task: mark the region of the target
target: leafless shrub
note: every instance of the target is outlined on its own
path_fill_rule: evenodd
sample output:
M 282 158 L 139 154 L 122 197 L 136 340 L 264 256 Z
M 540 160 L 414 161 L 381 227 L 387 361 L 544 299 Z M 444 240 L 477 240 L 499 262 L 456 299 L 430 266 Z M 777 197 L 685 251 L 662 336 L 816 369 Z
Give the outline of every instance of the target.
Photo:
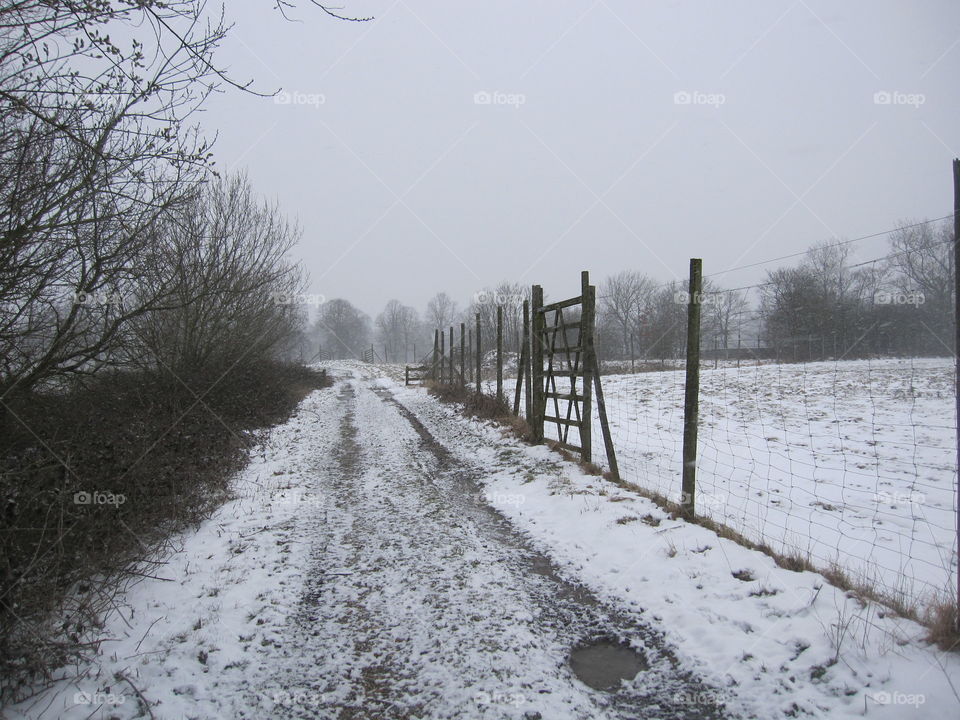
M 239 175 L 213 181 L 175 213 L 171 213 L 160 226 L 157 249 L 143 271 L 147 285 L 166 288 L 167 304 L 142 313 L 134 322 L 127 350 L 130 361 L 186 373 L 202 367 L 228 368 L 246 362 L 258 362 L 274 356 L 305 322 L 302 302 L 304 281 L 301 269 L 287 260 L 287 253 L 298 240 L 300 231 L 284 219 L 277 207 L 256 198 L 245 176 Z
M 78 382 L 65 392 L 22 395 L 12 410 L 21 422 L 0 440 L 0 658 L 0 700 L 19 697 L 41 685 L 53 670 L 93 649 L 100 616 L 122 585 L 160 563 L 165 540 L 171 532 L 198 524 L 226 498 L 228 477 L 245 463 L 260 428 L 283 420 L 309 390 L 330 383 L 324 376 L 299 366 L 247 365 L 226 384 L 217 384 L 213 370 L 175 378 L 168 372 L 111 372 Z
M 126 321 L 163 302 L 166 287 L 138 284 L 138 262 L 150 255 L 161 220 L 178 206 L 208 171 L 209 148 L 188 120 L 216 84 L 226 78 L 213 63 L 213 52 L 227 31 L 222 22 L 198 22 L 203 7 L 195 0 L 55 3 L 27 0 L 0 7 L 0 292 L 0 358 L 0 387 L 22 391 L 98 369 L 122 342 Z M 110 37 L 129 36 L 124 46 Z M 155 45 L 156 53 L 146 52 L 144 43 Z

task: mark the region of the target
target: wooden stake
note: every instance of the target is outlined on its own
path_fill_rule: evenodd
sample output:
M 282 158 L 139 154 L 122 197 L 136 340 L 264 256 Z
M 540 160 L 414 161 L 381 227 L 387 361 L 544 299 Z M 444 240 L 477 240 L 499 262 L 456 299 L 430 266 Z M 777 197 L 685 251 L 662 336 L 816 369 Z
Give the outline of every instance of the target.
M 542 286 L 532 285 L 532 303 L 531 316 L 532 326 L 531 349 L 531 381 L 532 407 L 531 422 L 534 442 L 542 442 L 544 438 L 544 427 L 545 401 L 543 382 L 543 333 L 544 319 L 541 310 L 543 306 L 543 291 Z
M 592 463 L 592 400 L 593 370 L 595 365 L 594 348 L 594 320 L 595 288 L 589 284 L 589 271 L 581 271 L 581 316 L 579 340 L 582 356 L 581 362 L 583 371 L 582 388 L 583 395 L 581 420 L 579 430 L 582 463 Z M 571 388 L 575 394 L 575 375 L 572 379 Z
M 700 333 L 702 278 L 702 259 L 690 259 L 686 364 L 686 373 L 684 415 L 683 455 L 681 508 L 683 513 L 691 518 L 695 512 L 695 496 L 699 399 Z
M 476 350 L 475 348 L 476 356 L 475 360 L 476 364 L 476 394 L 479 396 L 482 392 L 481 380 L 482 376 L 481 326 L 481 317 L 479 313 L 477 313 L 475 318 L 476 328 Z
M 465 323 L 461 322 L 460 327 L 460 365 L 459 382 L 462 387 L 466 381 L 465 375 L 466 371 L 465 362 L 465 343 L 466 334 Z
M 502 306 L 498 305 L 497 310 L 496 351 L 496 395 L 498 402 L 504 402 L 503 385 L 503 327 Z

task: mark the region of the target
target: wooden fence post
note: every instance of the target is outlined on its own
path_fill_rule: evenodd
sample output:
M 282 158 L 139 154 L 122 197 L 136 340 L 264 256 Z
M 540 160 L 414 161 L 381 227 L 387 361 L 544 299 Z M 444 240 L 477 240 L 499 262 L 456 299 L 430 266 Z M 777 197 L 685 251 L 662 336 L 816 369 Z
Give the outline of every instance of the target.
M 479 396 L 482 392 L 481 380 L 482 376 L 482 371 L 481 328 L 481 318 L 480 313 L 477 313 L 475 321 L 476 323 L 476 350 L 475 348 L 476 356 L 476 394 Z
M 596 353 L 594 353 L 594 385 L 597 407 L 606 454 L 612 479 L 616 481 L 620 479 L 618 464 L 616 458 L 615 449 L 610 430 L 600 376 L 599 363 Z
M 448 384 L 452 386 L 455 382 L 454 366 L 455 362 L 454 328 L 450 325 L 449 332 L 449 351 L 450 355 L 449 362 L 449 369 Z
M 543 328 L 544 320 L 543 315 L 540 311 L 543 305 L 543 291 L 542 286 L 532 285 L 532 300 L 531 317 L 532 325 L 531 348 L 531 378 L 532 412 L 531 416 L 533 439 L 538 443 L 543 441 L 543 421 L 545 405 L 543 382 Z
M 583 396 L 580 430 L 581 461 L 585 463 L 592 462 L 592 400 L 594 357 L 594 304 L 595 300 L 594 289 L 589 282 L 589 271 L 581 271 L 581 318 L 579 340 L 581 351 L 582 390 Z M 572 392 L 575 392 L 575 375 L 571 374 L 574 380 Z
M 437 381 L 439 349 L 439 331 L 435 328 L 434 341 L 433 354 L 431 372 L 431 380 Z
M 445 334 L 443 330 L 439 329 L 440 346 L 439 369 L 439 383 L 443 384 L 444 380 L 445 356 Z
M 466 345 L 465 346 L 466 338 L 465 340 L 466 334 L 465 323 L 461 321 L 460 328 L 460 365 L 459 382 L 462 387 L 466 381 L 465 353 Z
M 699 399 L 700 331 L 702 280 L 702 260 L 694 258 L 690 260 L 685 392 L 684 409 L 684 420 L 681 510 L 686 516 L 693 517 L 695 513 L 695 496 Z
M 952 165 L 953 169 L 954 201 L 954 284 L 955 306 L 955 345 L 954 352 L 956 360 L 956 379 L 960 383 L 960 269 L 960 221 L 960 159 L 955 158 Z M 956 629 L 960 632 L 960 569 L 957 571 L 957 593 L 955 597 L 957 605 Z M 960 544 L 960 490 L 958 490 L 956 500 L 957 540 Z M 960 471 L 960 421 L 957 423 L 957 448 L 958 471 Z M 955 387 L 957 417 L 960 418 L 960 384 Z
M 522 337 L 519 342 L 519 352 L 517 370 L 517 377 L 513 411 L 515 415 L 520 416 L 521 389 L 526 378 L 527 390 L 525 398 L 525 416 L 529 418 L 530 391 L 527 370 L 529 363 L 529 307 L 528 300 L 523 300 Z
M 532 415 L 531 366 L 532 366 L 531 349 L 531 335 L 529 305 L 529 301 L 524 299 L 524 316 L 523 320 L 524 326 L 524 349 L 526 352 L 526 357 L 523 369 L 525 380 L 526 389 L 525 398 L 525 416 L 529 422 Z
M 498 402 L 504 402 L 503 387 L 503 337 L 502 306 L 497 305 L 497 323 L 496 346 L 496 396 Z

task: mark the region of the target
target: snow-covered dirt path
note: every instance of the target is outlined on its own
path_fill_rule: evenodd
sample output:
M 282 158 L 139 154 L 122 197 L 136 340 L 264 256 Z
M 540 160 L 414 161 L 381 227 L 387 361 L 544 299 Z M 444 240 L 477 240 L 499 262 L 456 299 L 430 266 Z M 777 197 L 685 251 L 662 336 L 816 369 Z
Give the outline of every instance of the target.
M 671 717 L 707 717 L 719 714 L 676 702 L 679 697 L 708 690 L 682 673 L 655 633 L 643 625 L 636 613 L 607 607 L 583 587 L 561 579 L 550 560 L 532 549 L 484 500 L 476 479 L 483 469 L 454 458 L 387 390 L 370 377 L 353 379 L 341 385 L 340 398 L 346 407 L 337 454 L 339 471 L 329 476 L 322 492 L 330 498 L 325 535 L 314 550 L 304 594 L 282 644 L 282 657 L 270 684 L 290 700 L 277 716 L 310 717 L 303 700 L 311 699 L 316 717 L 439 718 L 474 717 L 612 718 L 645 715 L 648 710 Z M 602 637 L 631 642 L 646 660 L 645 680 L 611 693 L 592 690 L 575 678 L 566 661 L 573 647 Z
M 144 579 L 127 591 L 105 627 L 99 655 L 88 667 L 67 669 L 57 685 L 10 710 L 9 718 L 331 718 L 534 718 L 896 717 L 948 716 L 959 705 L 960 663 L 918 641 L 923 629 L 847 597 L 816 574 L 784 571 L 766 557 L 668 516 L 643 498 L 617 491 L 542 447 L 527 447 L 490 425 L 465 419 L 418 388 L 404 388 L 369 365 L 342 363 L 332 367 L 337 385 L 308 396 L 290 421 L 272 430 L 262 451 L 235 480 L 235 498 L 195 531 L 184 534 L 159 579 Z M 636 664 L 612 689 L 596 690 L 578 679 L 570 664 L 571 650 L 604 638 Z M 601 666 L 586 652 L 575 660 L 581 677 Z

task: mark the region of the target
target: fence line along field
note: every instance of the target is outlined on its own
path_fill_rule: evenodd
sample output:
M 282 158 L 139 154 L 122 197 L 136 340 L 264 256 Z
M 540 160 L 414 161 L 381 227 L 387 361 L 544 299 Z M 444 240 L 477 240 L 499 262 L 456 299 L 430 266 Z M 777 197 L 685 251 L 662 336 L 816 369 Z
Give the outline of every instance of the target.
M 838 567 L 889 596 L 912 602 L 949 594 L 956 571 L 954 398 L 953 359 L 896 359 L 732 366 L 702 370 L 696 503 L 698 515 L 708 516 L 781 553 L 806 557 L 820 568 Z M 623 478 L 678 502 L 680 498 L 684 371 L 603 376 L 609 419 Z
M 681 515 L 715 521 L 750 543 L 765 547 L 792 569 L 813 568 L 825 573 L 831 582 L 883 602 L 907 617 L 932 619 L 957 604 L 957 577 L 956 367 L 954 358 L 878 356 L 860 349 L 860 357 L 801 362 L 740 359 L 697 363 L 698 373 L 684 361 L 650 372 L 605 374 L 596 385 L 597 406 L 589 405 L 593 360 L 593 314 L 585 309 L 579 316 L 555 324 L 565 332 L 579 328 L 579 335 L 558 339 L 542 319 L 523 343 L 542 352 L 519 364 L 534 371 L 516 390 L 515 413 L 523 406 L 535 440 L 550 441 L 610 470 L 609 474 L 678 505 Z M 699 303 L 698 260 L 691 260 L 688 331 L 701 323 L 692 311 Z M 544 306 L 550 312 L 594 297 L 587 272 L 583 272 L 581 296 Z M 445 356 L 442 341 L 436 347 L 436 368 L 449 364 L 448 381 L 458 382 L 453 354 Z M 486 392 L 501 395 L 503 356 L 498 342 L 496 384 L 488 383 Z M 697 362 L 700 335 L 688 332 L 687 360 Z M 605 453 L 590 453 L 590 439 L 604 437 Z M 527 388 L 534 388 L 532 409 L 520 400 Z M 563 357 L 566 349 L 586 350 L 585 357 Z M 533 319 L 537 316 L 539 286 L 534 285 Z M 605 394 L 605 421 L 599 404 Z

